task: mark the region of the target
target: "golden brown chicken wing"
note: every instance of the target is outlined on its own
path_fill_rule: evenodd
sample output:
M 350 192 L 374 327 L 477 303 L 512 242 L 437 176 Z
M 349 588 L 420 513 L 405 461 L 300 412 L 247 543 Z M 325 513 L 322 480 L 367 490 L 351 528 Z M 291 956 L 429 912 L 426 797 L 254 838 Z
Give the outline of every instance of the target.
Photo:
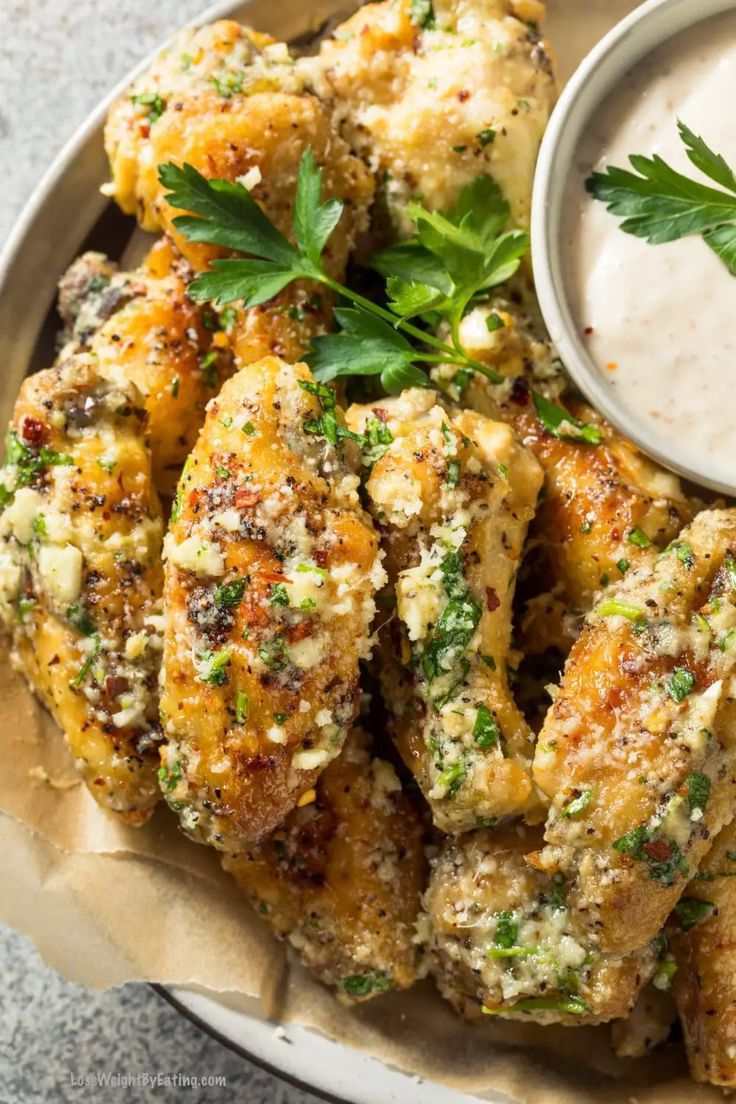
M 461 340 L 471 355 L 501 375 L 505 382 L 494 384 L 484 377 L 444 366 L 433 373 L 436 382 L 452 400 L 492 418 L 509 423 L 538 460 L 544 472 L 544 491 L 531 529 L 522 590 L 525 607 L 519 643 L 526 654 L 539 654 L 552 646 L 567 654 L 599 592 L 614 584 L 653 547 L 663 549 L 693 517 L 694 503 L 684 494 L 679 479 L 650 460 L 582 402 L 562 396 L 567 385 L 522 279 L 513 290 L 515 301 L 497 298 L 467 315 L 461 326 Z M 543 425 L 533 406 L 532 389 L 600 432 L 600 444 L 594 445 L 551 434 Z M 500 325 L 490 333 L 486 321 L 493 314 Z
M 331 390 L 314 384 L 306 367 L 269 358 L 239 371 L 209 405 L 207 420 L 183 473 L 166 542 L 166 634 L 162 702 L 168 746 L 165 755 L 167 797 L 191 837 L 231 852 L 263 839 L 276 827 L 339 752 L 355 714 L 358 698 L 358 660 L 368 654 L 375 591 L 384 581 L 375 533 L 357 498 L 358 477 L 353 474 Z
M 129 380 L 140 390 L 147 414 L 155 484 L 161 494 L 172 498 L 182 468 L 204 420 L 206 403 L 218 392 L 224 379 L 233 371 L 230 345 L 215 311 L 198 309 L 186 295 L 192 271 L 166 238 L 153 245 L 140 269 L 131 273 L 122 272 L 99 254 L 84 254 L 72 266 L 61 282 L 61 310 L 67 325 L 67 348 L 85 348 L 97 357 L 99 374 L 115 382 Z
M 452 208 L 462 187 L 485 172 L 494 178 L 510 202 L 515 224 L 528 225 L 533 172 L 539 144 L 557 92 L 548 46 L 535 23 L 544 16 L 544 5 L 526 0 L 436 0 L 432 5 L 390 0 L 362 7 L 322 43 L 318 57 L 299 62 L 296 68 L 307 73 L 322 97 L 331 101 L 349 143 L 364 156 L 382 180 L 381 195 L 395 232 L 404 237 L 413 229 L 405 209 L 410 200 L 418 198 L 431 209 Z
M 307 90 L 305 76 L 296 70 L 285 46 L 234 22 L 223 20 L 197 30 L 185 30 L 111 109 L 106 128 L 106 143 L 113 178 L 108 190 L 126 213 L 135 213 L 144 229 L 165 230 L 197 271 L 224 252 L 219 248 L 185 240 L 172 223 L 181 212 L 171 207 L 158 177 L 159 165 L 189 163 L 208 178 L 219 178 L 243 184 L 282 232 L 290 236 L 298 165 L 303 153 L 310 148 L 321 171 L 323 196 L 343 200 L 346 208 L 323 253 L 326 268 L 333 277 L 340 278 L 359 232 L 365 227 L 375 184 L 369 171 L 337 134 L 330 115 L 317 97 Z M 332 303 L 325 290 L 303 283 L 292 284 L 268 303 L 236 314 L 231 341 L 239 364 L 248 364 L 272 353 L 292 362 L 302 358 L 314 336 L 329 327 Z
M 440 991 L 460 1013 L 471 1019 L 483 1012 L 510 1018 L 573 1025 L 604 1021 L 627 1015 L 642 984 L 652 975 L 657 956 L 653 947 L 624 959 L 599 953 L 578 931 L 560 893 L 558 880 L 541 874 L 526 863 L 523 855 L 539 841 L 539 834 L 521 829 L 497 832 L 477 831 L 446 843 L 433 862 L 430 884 L 425 896 L 429 965 Z
M 683 1029 L 691 1073 L 694 1079 L 732 1089 L 736 1087 L 736 880 L 736 822 L 732 822 L 720 834 L 677 907 L 675 919 L 679 931 L 670 938 L 677 966 L 673 984 L 673 990 Z
M 566 899 L 578 922 L 608 953 L 626 954 L 643 946 L 657 933 L 721 827 L 732 818 L 736 774 L 736 700 L 732 686 L 736 654 L 736 510 L 703 511 L 672 546 L 632 570 L 596 607 L 567 661 L 562 682 L 539 737 L 534 764 L 535 779 L 553 801 L 545 833 L 546 846 L 536 860 L 542 869 L 564 876 Z
M 393 733 L 400 751 L 430 803 L 435 824 L 446 832 L 461 832 L 488 820 L 532 811 L 537 801 L 529 770 L 533 736 L 509 692 L 507 672 L 514 581 L 529 520 L 532 516 L 542 474 L 532 456 L 517 443 L 508 427 L 466 411 L 451 417 L 437 402 L 437 393 L 416 389 L 373 406 L 351 407 L 347 418 L 352 429 L 384 443 L 366 483 L 368 506 L 382 531 L 397 615 L 383 635 L 380 660 L 384 697 L 393 716 Z
M 0 607 L 6 629 L 12 633 L 15 659 L 62 729 L 84 779 L 97 802 L 135 824 L 146 821 L 160 795 L 156 778 L 158 730 L 157 680 L 161 643 L 161 508 L 152 484 L 150 455 L 144 441 L 145 415 L 135 388 L 102 379 L 91 359 L 81 354 L 27 379 L 21 389 L 10 428 L 5 464 L 0 473 Z
M 279 937 L 288 938 L 307 967 L 323 982 L 336 987 L 343 998 L 364 999 L 389 990 L 408 988 L 417 976 L 418 952 L 415 929 L 425 871 L 421 822 L 390 763 L 371 756 L 365 732 L 352 731 L 340 756 L 331 762 L 315 786 L 270 838 L 239 855 L 223 857 L 223 864 Z

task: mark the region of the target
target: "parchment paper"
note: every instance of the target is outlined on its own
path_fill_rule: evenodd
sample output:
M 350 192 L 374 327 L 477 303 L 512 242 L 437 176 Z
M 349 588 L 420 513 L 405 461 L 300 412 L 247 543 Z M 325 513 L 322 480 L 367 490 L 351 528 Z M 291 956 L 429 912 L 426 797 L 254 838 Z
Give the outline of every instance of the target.
M 629 1104 L 695 1104 L 722 1099 L 720 1092 L 690 1083 L 681 1049 L 674 1044 L 641 1061 L 617 1061 L 610 1052 L 607 1028 L 560 1029 L 494 1021 L 468 1027 L 441 1001 L 428 980 L 406 994 L 391 994 L 346 1012 L 326 990 L 312 981 L 238 895 L 212 852 L 186 841 L 163 806 L 144 829 L 127 828 L 100 810 L 77 779 L 60 733 L 4 657 L 0 658 L 0 868 L 2 875 L 0 919 L 32 938 L 47 963 L 69 979 L 100 990 L 134 979 L 197 986 L 236 1006 L 246 998 L 259 998 L 265 1016 L 299 1022 L 405 1070 L 478 1095 L 492 1089 L 504 1092 L 520 1104 Z M 555 46 L 564 80 L 576 62 L 609 26 L 637 4 L 634 0 L 550 0 L 547 30 Z

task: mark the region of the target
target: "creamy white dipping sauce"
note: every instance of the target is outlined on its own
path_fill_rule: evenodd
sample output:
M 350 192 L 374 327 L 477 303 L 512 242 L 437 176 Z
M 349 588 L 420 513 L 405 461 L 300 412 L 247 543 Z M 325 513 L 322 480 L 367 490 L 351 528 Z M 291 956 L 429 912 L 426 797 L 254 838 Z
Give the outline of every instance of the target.
M 736 11 L 703 21 L 663 45 L 635 67 L 600 106 L 578 151 L 566 190 L 563 227 L 563 265 L 571 312 L 592 358 L 620 402 L 635 416 L 641 437 L 655 449 L 692 469 L 708 469 L 714 481 L 736 486 L 736 279 L 698 236 L 656 246 L 621 231 L 619 219 L 585 191 L 584 183 L 591 171 L 614 165 L 629 168 L 630 154 L 659 155 L 679 171 L 710 184 L 689 161 L 676 129 L 678 117 L 736 168 Z

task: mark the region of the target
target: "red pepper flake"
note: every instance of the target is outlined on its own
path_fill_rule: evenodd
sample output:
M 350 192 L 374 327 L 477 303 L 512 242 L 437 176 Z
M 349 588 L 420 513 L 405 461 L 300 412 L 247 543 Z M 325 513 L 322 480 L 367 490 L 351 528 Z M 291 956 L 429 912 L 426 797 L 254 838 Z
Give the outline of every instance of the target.
M 500 600 L 494 588 L 490 587 L 486 587 L 486 605 L 488 610 L 492 612 L 498 609 L 500 605 Z
M 613 542 L 618 542 L 621 538 L 621 532 L 617 527 L 613 527 L 611 531 L 610 537 Z
M 291 627 L 288 631 L 288 640 L 290 644 L 296 643 L 313 635 L 315 630 L 314 623 L 308 620 L 304 620 Z
M 372 411 L 376 418 L 384 424 L 388 422 L 389 418 L 389 413 L 385 408 L 375 407 Z
M 292 581 L 282 574 L 274 571 L 269 571 L 268 570 L 260 572 L 260 578 L 265 581 L 271 583 L 286 583 L 290 584 Z
M 462 90 L 457 93 L 457 98 L 459 102 L 463 103 L 467 101 L 470 97 L 470 92 L 466 90 Z
M 47 437 L 49 432 L 49 428 L 47 424 L 33 417 L 28 416 L 23 419 L 21 431 L 21 435 L 26 443 L 37 448 Z
M 659 840 L 648 842 L 643 845 L 643 850 L 648 857 L 656 862 L 668 862 L 672 857 L 672 851 L 670 846 L 667 842 Z
M 240 487 L 235 491 L 234 500 L 236 508 L 255 506 L 261 499 L 261 494 L 258 490 Z
M 589 326 L 584 329 L 584 334 L 587 336 L 591 336 L 594 332 L 594 327 L 590 326 Z
M 317 565 L 324 568 L 326 566 L 328 559 L 328 555 L 326 551 L 317 549 L 313 553 L 313 559 Z

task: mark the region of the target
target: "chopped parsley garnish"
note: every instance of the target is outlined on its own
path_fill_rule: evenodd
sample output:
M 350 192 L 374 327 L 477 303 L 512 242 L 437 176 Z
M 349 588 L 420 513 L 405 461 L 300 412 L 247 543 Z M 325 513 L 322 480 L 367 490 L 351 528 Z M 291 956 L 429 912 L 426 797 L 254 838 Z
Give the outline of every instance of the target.
M 632 859 L 646 863 L 652 878 L 668 886 L 675 883 L 678 872 L 687 875 L 687 865 L 679 845 L 675 842 L 658 836 L 656 828 L 640 826 L 613 842 L 613 848 L 621 853 L 629 855 Z
M 533 393 L 533 402 L 539 420 L 546 431 L 557 438 L 590 445 L 599 445 L 602 438 L 601 430 L 595 425 L 588 423 L 583 423 L 567 412 L 545 398 L 541 394 Z
M 562 872 L 558 872 L 551 876 L 549 885 L 542 898 L 543 903 L 557 911 L 563 910 L 567 908 L 565 897 L 563 892 L 566 880 L 565 876 Z
M 628 560 L 624 559 L 620 559 L 617 563 L 617 567 L 621 574 L 625 574 L 630 568 L 630 564 Z
M 219 420 L 223 427 L 228 429 L 232 427 L 233 423 L 233 419 L 231 415 L 227 414 Z
M 593 528 L 593 521 L 587 520 L 582 522 L 579 528 L 580 534 L 587 534 L 591 532 Z
M 433 29 L 435 25 L 435 15 L 432 0 L 410 0 L 409 11 L 410 20 L 416 26 L 426 29 Z
M 218 379 L 218 352 L 213 350 L 200 359 L 200 368 L 203 382 L 207 388 L 213 388 L 217 385 Z
M 200 657 L 199 680 L 212 686 L 223 686 L 229 681 L 226 669 L 231 664 L 232 654 L 229 649 L 224 649 L 218 652 L 205 651 Z
M 678 120 L 678 131 L 690 162 L 720 189 L 677 172 L 658 155 L 651 158 L 633 154 L 629 159 L 635 172 L 615 167 L 593 173 L 586 183 L 588 191 L 615 215 L 622 218 L 621 229 L 654 245 L 698 235 L 723 262 L 732 275 L 736 275 L 736 176 L 723 157 L 711 150 L 703 139 Z
M 235 716 L 237 725 L 243 725 L 247 722 L 249 714 L 249 699 L 247 694 L 241 691 L 237 691 L 235 701 Z
M 17 486 L 23 486 L 29 484 L 38 475 L 45 471 L 48 467 L 57 466 L 72 466 L 74 462 L 71 456 L 55 452 L 43 446 L 35 453 L 22 442 L 16 432 L 11 429 L 8 434 L 6 445 L 6 462 L 17 466 Z
M 392 979 L 386 975 L 377 972 L 362 974 L 350 975 L 341 979 L 339 983 L 344 992 L 348 995 L 354 997 L 360 997 L 375 993 L 384 992 L 392 988 Z
M 424 673 L 430 682 L 442 674 L 450 672 L 466 650 L 474 634 L 481 617 L 482 610 L 480 604 L 467 596 L 463 598 L 453 598 L 449 600 L 438 620 L 423 653 L 421 662 Z
M 116 461 L 110 458 L 102 457 L 97 460 L 97 465 L 109 474 L 114 472 L 116 465 Z
M 478 747 L 484 750 L 498 746 L 501 740 L 501 732 L 496 719 L 490 709 L 480 702 L 476 706 L 477 711 L 473 729 L 473 738 Z
M 43 514 L 39 514 L 33 519 L 32 528 L 34 535 L 40 538 L 47 536 L 47 527 L 46 520 Z
M 477 135 L 478 140 L 482 148 L 484 148 L 494 141 L 497 133 L 495 129 L 491 127 L 487 127 L 480 131 Z
M 582 1015 L 588 1013 L 590 1009 L 583 999 L 573 994 L 557 997 L 525 998 L 516 1002 L 506 1009 L 491 1009 L 482 1005 L 482 1012 L 486 1014 L 497 1014 L 508 1011 L 532 1013 L 542 1011 L 558 1011 L 573 1015 Z
M 214 601 L 216 606 L 222 609 L 230 609 L 235 607 L 242 601 L 247 581 L 244 577 L 239 577 L 228 583 L 221 584 L 216 587 L 214 591 Z
M 652 541 L 640 527 L 635 527 L 627 534 L 627 540 L 632 544 L 642 549 L 650 547 L 652 545 Z
M 278 635 L 261 645 L 258 649 L 258 654 L 260 659 L 269 670 L 276 671 L 280 671 L 284 669 L 288 662 L 288 656 L 285 639 Z
M 509 911 L 505 911 L 497 914 L 496 923 L 495 943 L 497 947 L 507 949 L 512 947 L 516 944 L 518 935 L 518 925 L 514 919 L 513 914 Z
M 696 681 L 695 677 L 690 671 L 685 668 L 675 668 L 672 673 L 666 684 L 666 688 L 669 695 L 673 700 L 679 704 L 687 698 L 694 689 Z
M 364 464 L 371 466 L 377 462 L 386 452 L 394 440 L 393 435 L 387 425 L 374 415 L 367 419 L 362 439 L 360 445 L 362 460 Z
M 592 788 L 586 788 L 579 795 L 566 804 L 562 810 L 562 816 L 568 818 L 572 818 L 578 815 L 584 811 L 590 803 L 593 793 Z
M 467 772 L 464 763 L 458 762 L 440 772 L 437 778 L 437 783 L 445 789 L 447 798 L 452 798 L 461 786 Z
M 290 713 L 286 712 L 275 712 L 273 715 L 274 720 L 277 725 L 282 725 L 286 723 L 290 717 Z
M 247 436 L 254 436 L 257 431 L 255 426 L 251 421 L 247 421 L 240 427 L 242 433 Z
M 447 462 L 445 483 L 448 488 L 454 488 L 459 485 L 461 478 L 461 465 L 459 460 L 451 460 Z
M 139 106 L 147 108 L 147 112 L 150 124 L 153 125 L 161 116 L 166 108 L 166 100 L 159 94 L 155 92 L 145 92 L 135 95 L 131 95 L 130 99 L 135 106 Z
M 350 430 L 339 422 L 336 412 L 337 402 L 336 394 L 332 388 L 323 384 L 307 380 L 298 380 L 299 386 L 306 391 L 319 399 L 322 409 L 320 418 L 304 420 L 303 427 L 306 433 L 324 437 L 330 444 L 337 446 L 341 440 L 346 439 L 361 443 L 361 437 Z
M 66 611 L 66 618 L 72 625 L 76 629 L 85 636 L 93 636 L 96 631 L 95 626 L 89 613 L 82 605 L 75 604 L 69 606 Z
M 709 777 L 701 772 L 692 772 L 685 778 L 685 783 L 688 793 L 688 803 L 691 812 L 697 811 L 704 812 L 711 792 L 711 781 Z
M 607 598 L 602 601 L 597 608 L 597 612 L 601 617 L 620 616 L 633 621 L 641 621 L 644 617 L 644 613 L 641 608 L 628 603 L 623 602 L 613 598 Z
M 694 566 L 695 560 L 694 552 L 690 545 L 683 541 L 673 541 L 662 551 L 661 556 L 665 556 L 671 554 L 675 554 L 677 558 L 686 568 L 690 569 Z
M 244 72 L 229 71 L 223 74 L 221 77 L 213 76 L 209 78 L 209 82 L 215 89 L 220 96 L 227 99 L 242 92 L 245 76 Z
M 158 771 L 158 777 L 160 785 L 165 791 L 170 792 L 175 789 L 182 778 L 183 774 L 180 762 L 177 759 L 170 768 L 163 764 Z
M 277 583 L 272 586 L 270 591 L 269 602 L 270 606 L 282 606 L 286 607 L 290 605 L 290 600 L 286 586 L 282 583 Z
M 679 902 L 675 905 L 674 910 L 683 931 L 689 931 L 708 916 L 716 907 L 714 903 L 706 900 L 686 896 L 681 898 Z

